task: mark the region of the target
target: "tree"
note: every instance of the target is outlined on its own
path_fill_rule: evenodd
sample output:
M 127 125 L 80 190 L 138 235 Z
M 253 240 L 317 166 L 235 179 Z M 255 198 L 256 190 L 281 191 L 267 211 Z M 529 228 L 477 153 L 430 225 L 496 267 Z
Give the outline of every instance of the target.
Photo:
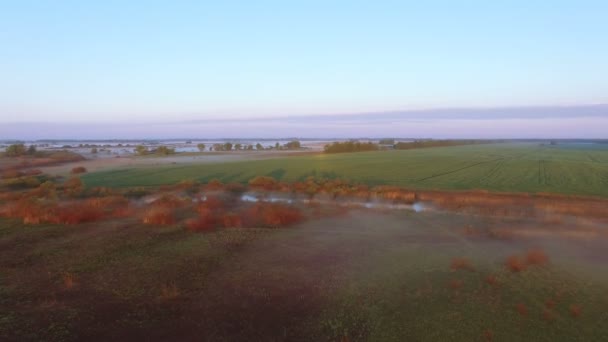
M 237 142 L 234 146 L 235 150 L 241 150 L 242 148 L 242 144 L 238 143 Z
M 276 142 L 275 145 L 275 149 L 279 150 L 280 149 L 280 145 L 279 142 Z
M 28 154 L 30 155 L 34 155 L 37 151 L 36 146 L 34 145 L 30 145 L 27 151 Z
M 94 146 L 91 150 L 91 154 L 97 154 L 98 152 L 97 148 L 95 147 Z
M 163 155 L 167 155 L 176 153 L 174 148 L 170 148 L 166 146 L 159 146 L 156 150 L 156 154 Z
M 6 155 L 10 157 L 21 156 L 25 154 L 26 154 L 26 149 L 24 144 L 13 144 L 9 146 L 8 146 L 6 150 Z
M 229 151 L 231 151 L 233 146 L 233 144 L 229 142 L 226 142 L 224 145 L 224 150 Z
M 145 146 L 141 145 L 137 145 L 135 148 L 135 152 L 139 155 L 145 155 L 148 151 L 148 150 Z
M 256 149 L 258 150 L 262 150 L 264 149 L 263 145 L 260 144 L 262 143 L 257 143 L 256 145 Z
M 249 151 L 253 150 L 254 146 L 253 148 L 253 144 L 252 146 L 251 144 L 247 146 L 247 150 Z
M 301 148 L 301 144 L 300 141 L 294 140 L 289 142 L 284 146 L 288 149 L 299 149 Z
M 204 152 L 206 147 L 207 146 L 203 143 L 199 143 L 197 146 L 197 148 L 198 148 L 200 152 Z

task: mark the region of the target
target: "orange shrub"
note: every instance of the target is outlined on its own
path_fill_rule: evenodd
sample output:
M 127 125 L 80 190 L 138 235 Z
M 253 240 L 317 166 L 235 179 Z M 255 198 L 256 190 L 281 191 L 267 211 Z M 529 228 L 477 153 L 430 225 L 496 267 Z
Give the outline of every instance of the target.
M 165 225 L 170 224 L 174 224 L 175 220 L 173 211 L 169 208 L 155 206 L 147 210 L 144 214 L 143 219 L 143 223 L 148 224 Z
M 571 316 L 575 318 L 580 316 L 582 312 L 582 310 L 581 306 L 576 304 L 572 304 L 569 309 Z
M 215 191 L 222 190 L 224 186 L 224 185 L 220 180 L 216 179 L 212 179 L 206 184 L 205 189 L 206 190 Z
M 212 217 L 198 217 L 200 218 L 186 220 L 185 224 L 186 228 L 191 231 L 198 232 L 210 231 L 214 230 L 216 222 L 215 221 Z
M 198 205 L 197 210 L 200 214 L 205 214 L 209 211 L 215 212 L 222 211 L 225 207 L 226 206 L 225 202 L 220 199 L 220 198 L 213 196 L 208 196 L 205 201 L 204 201 Z
M 496 277 L 497 276 L 492 275 L 488 275 L 485 279 L 485 281 L 488 285 L 493 286 L 494 286 L 498 285 L 498 281 Z
M 463 281 L 458 279 L 454 279 L 449 282 L 448 287 L 454 290 L 459 290 L 463 285 Z
M 1 177 L 3 179 L 17 178 L 23 176 L 24 174 L 24 173 L 18 170 L 14 169 L 10 169 L 3 171 Z
M 259 202 L 248 209 L 245 213 L 245 217 L 248 226 L 265 226 L 277 228 L 278 227 L 291 225 L 300 222 L 303 218 L 300 210 L 295 207 L 278 203 Z
M 526 269 L 526 264 L 520 257 L 516 255 L 513 255 L 508 257 L 506 262 L 506 266 L 510 271 L 515 272 L 520 272 Z
M 101 209 L 94 206 L 89 203 L 77 202 L 79 203 L 72 203 L 67 206 L 58 207 L 55 215 L 52 220 L 57 221 L 53 223 L 72 224 L 77 224 L 86 222 L 90 222 L 98 220 L 103 217 L 103 212 Z
M 548 257 L 544 252 L 543 250 L 539 249 L 531 249 L 533 250 L 529 250 L 526 254 L 526 263 L 529 265 L 543 265 L 547 263 L 548 261 Z
M 475 270 L 474 269 L 470 262 L 467 258 L 461 257 L 457 257 L 452 259 L 450 267 L 453 270 L 468 270 L 470 271 Z
M 543 316 L 542 314 L 543 320 L 544 320 L 549 322 L 554 320 L 554 316 L 553 312 L 552 312 L 548 309 L 544 309 L 543 312 Z
M 487 342 L 490 342 L 494 340 L 494 334 L 492 330 L 488 329 L 486 329 L 483 333 L 483 340 Z
M 257 176 L 249 181 L 249 186 L 252 188 L 261 190 L 270 191 L 275 190 L 277 187 L 277 182 L 274 178 L 266 176 Z
M 242 220 L 240 216 L 236 214 L 230 213 L 223 215 L 222 220 L 223 226 L 226 228 L 238 228 L 242 227 Z
M 72 168 L 71 173 L 72 174 L 77 174 L 86 173 L 87 171 L 87 169 L 86 168 L 82 166 L 80 166 Z
M 181 207 L 186 204 L 186 201 L 174 195 L 168 194 L 164 194 L 153 202 L 152 204 L 155 206 L 159 207 L 172 208 L 177 208 Z
M 551 299 L 547 299 L 545 303 L 545 306 L 550 309 L 553 309 L 554 308 L 556 304 L 555 300 Z
M 39 169 L 29 169 L 31 170 L 26 170 L 24 173 L 24 175 L 29 176 L 34 176 L 41 175 L 43 172 Z
M 528 309 L 526 305 L 522 303 L 518 303 L 516 306 L 516 309 L 518 313 L 522 316 L 527 316 L 528 312 Z

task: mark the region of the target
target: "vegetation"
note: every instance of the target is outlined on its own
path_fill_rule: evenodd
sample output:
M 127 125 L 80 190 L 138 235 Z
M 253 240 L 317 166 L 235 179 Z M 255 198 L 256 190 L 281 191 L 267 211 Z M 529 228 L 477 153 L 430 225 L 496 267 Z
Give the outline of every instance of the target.
M 15 144 L 9 145 L 6 149 L 5 155 L 9 157 L 15 157 L 25 155 L 30 151 L 25 147 L 25 145 L 21 143 L 19 144 Z M 35 153 L 35 146 L 33 152 Z
M 402 150 L 422 148 L 437 147 L 456 146 L 467 145 L 480 144 L 495 143 L 498 141 L 480 140 L 417 140 L 419 141 L 407 142 L 399 142 L 393 146 L 395 147 L 393 148 Z
M 324 146 L 324 153 L 342 153 L 357 152 L 374 151 L 379 149 L 379 146 L 376 144 L 371 142 L 363 143 L 356 141 L 348 141 L 344 142 L 334 142 L 331 144 Z
M 198 148 L 200 152 L 204 152 L 206 148 L 206 145 L 203 143 L 199 143 L 198 145 L 197 143 L 197 148 Z
M 605 176 L 608 171 L 608 150 L 582 150 L 553 148 L 534 144 L 484 144 L 474 145 L 366 153 L 305 156 L 214 164 L 181 166 L 177 168 L 168 166 L 115 170 L 88 174 L 82 177 L 89 184 L 96 186 L 124 187 L 133 186 L 149 186 L 178 183 L 184 179 L 191 179 L 205 182 L 215 177 L 225 182 L 240 182 L 244 184 L 254 177 L 262 175 L 272 177 L 279 181 L 294 181 L 303 180 L 310 176 L 329 178 L 338 178 L 368 185 L 392 185 L 418 189 L 462 190 L 477 189 L 506 192 L 544 192 L 608 197 L 608 180 Z

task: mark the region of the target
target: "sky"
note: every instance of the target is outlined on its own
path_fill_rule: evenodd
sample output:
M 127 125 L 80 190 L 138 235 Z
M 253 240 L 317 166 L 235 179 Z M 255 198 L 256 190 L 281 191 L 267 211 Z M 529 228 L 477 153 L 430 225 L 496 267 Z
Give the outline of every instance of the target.
M 334 0 L 283 1 L 60 1 L 0 0 L 0 139 L 75 138 L 272 137 L 332 137 L 387 136 L 454 138 L 514 137 L 608 138 L 608 77 L 608 1 L 431 1 L 342 1 Z

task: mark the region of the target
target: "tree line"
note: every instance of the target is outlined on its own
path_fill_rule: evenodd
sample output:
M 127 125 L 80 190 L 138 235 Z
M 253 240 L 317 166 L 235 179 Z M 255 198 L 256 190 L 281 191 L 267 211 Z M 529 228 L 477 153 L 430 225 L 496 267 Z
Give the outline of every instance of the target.
M 374 151 L 379 150 L 379 145 L 374 143 L 370 142 L 363 143 L 358 141 L 346 141 L 342 142 L 334 142 L 330 144 L 324 146 L 324 153 L 344 153 L 353 152 Z

